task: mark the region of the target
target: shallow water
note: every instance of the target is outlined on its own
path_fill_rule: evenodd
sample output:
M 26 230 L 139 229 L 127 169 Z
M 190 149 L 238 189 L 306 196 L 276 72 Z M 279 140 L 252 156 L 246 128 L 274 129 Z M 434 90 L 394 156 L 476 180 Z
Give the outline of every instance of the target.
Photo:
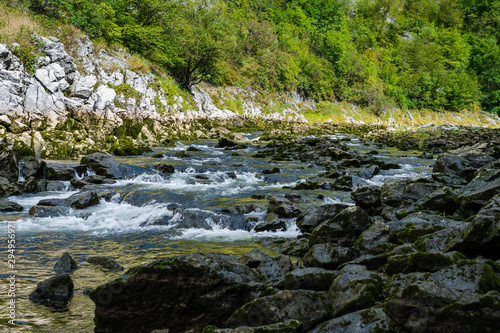
M 300 191 L 290 189 L 300 180 L 322 173 L 324 169 L 308 162 L 292 161 L 282 162 L 252 157 L 262 143 L 254 140 L 257 136 L 248 134 L 249 140 L 242 141 L 249 148 L 233 151 L 215 147 L 217 141 L 178 142 L 176 147 L 160 149 L 144 157 L 116 158 L 122 162 L 151 170 L 128 180 L 120 180 L 116 184 L 95 186 L 97 190 L 111 190 L 117 193 L 110 202 L 102 201 L 100 205 L 81 210 L 72 210 L 65 216 L 46 218 L 35 218 L 27 215 L 30 208 L 43 198 L 66 198 L 77 192 L 71 191 L 37 193 L 33 195 L 7 198 L 22 205 L 26 209 L 21 213 L 0 215 L 0 229 L 3 258 L 0 262 L 0 291 L 3 296 L 0 302 L 0 332 L 93 332 L 94 304 L 83 292 L 115 278 L 124 272 L 106 272 L 86 262 L 86 258 L 96 255 L 106 255 L 114 258 L 127 269 L 160 258 L 194 252 L 221 252 L 239 256 L 260 245 L 256 242 L 263 237 L 297 237 L 300 233 L 293 219 L 289 220 L 286 231 L 255 233 L 251 228 L 234 230 L 223 223 L 229 215 L 224 209 L 236 210 L 252 204 L 254 210 L 239 217 L 259 223 L 265 218 L 268 200 L 251 198 L 260 195 L 300 194 L 303 200 L 295 205 L 302 210 L 308 206 L 341 201 L 351 203 L 350 193 L 324 190 Z M 354 176 L 354 187 L 366 185 L 381 185 L 385 182 L 417 176 L 429 176 L 434 161 L 418 159 L 416 152 L 401 152 L 391 148 L 381 148 L 373 144 L 365 143 L 353 136 L 346 136 L 346 144 L 359 152 L 366 153 L 376 149 L 378 158 L 401 165 L 402 169 L 383 171 L 368 181 Z M 69 252 L 80 267 L 71 274 L 75 285 L 75 292 L 67 311 L 55 311 L 27 300 L 38 283 L 54 275 L 53 266 L 64 252 Z M 7 315 L 8 268 L 7 255 L 7 220 L 16 227 L 16 327 L 9 326 Z M 209 213 L 201 228 L 179 228 L 180 224 L 189 214 Z M 177 171 L 170 176 L 157 173 L 153 169 L 159 162 L 174 165 Z M 190 158 L 173 157 L 174 153 L 194 146 L 201 151 L 189 152 Z M 261 170 L 279 167 L 281 172 L 275 175 L 263 175 Z M 162 154 L 162 158 L 152 158 L 153 154 Z

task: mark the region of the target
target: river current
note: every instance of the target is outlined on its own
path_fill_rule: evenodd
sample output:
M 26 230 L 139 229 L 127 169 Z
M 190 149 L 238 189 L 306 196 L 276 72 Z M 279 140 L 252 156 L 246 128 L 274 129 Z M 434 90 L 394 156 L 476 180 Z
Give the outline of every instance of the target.
M 33 195 L 15 196 L 6 199 L 22 204 L 24 212 L 0 215 L 1 254 L 0 267 L 0 332 L 93 332 L 94 303 L 85 295 L 89 290 L 120 276 L 123 272 L 104 271 L 86 262 L 89 256 L 103 255 L 111 257 L 127 269 L 159 258 L 195 252 L 216 252 L 241 255 L 256 247 L 261 247 L 259 240 L 270 237 L 292 238 L 301 235 L 293 219 L 286 220 L 287 230 L 255 232 L 252 227 L 237 229 L 227 219 L 232 214 L 250 221 L 257 225 L 262 222 L 266 214 L 268 199 L 270 195 L 301 197 L 296 205 L 301 211 L 312 205 L 340 202 L 353 203 L 348 192 L 317 190 L 292 190 L 294 186 L 303 179 L 322 174 L 324 169 L 309 161 L 276 161 L 268 157 L 255 157 L 256 152 L 264 147 L 257 134 L 246 134 L 246 139 L 241 141 L 247 147 L 239 150 L 227 150 L 217 147 L 217 141 L 209 140 L 176 143 L 175 147 L 155 149 L 153 153 L 138 157 L 116 157 L 117 161 L 136 166 L 138 170 L 148 170 L 131 179 L 118 181 L 114 184 L 96 185 L 96 189 L 116 192 L 115 197 L 98 205 L 81 210 L 69 210 L 67 214 L 56 217 L 33 217 L 28 214 L 30 208 L 43 199 L 68 197 L 76 193 L 66 181 L 64 191 L 37 193 Z M 376 157 L 389 163 L 397 163 L 401 169 L 383 170 L 371 179 L 357 177 L 357 169 L 348 170 L 353 176 L 353 188 L 368 185 L 380 185 L 395 180 L 430 175 L 434 161 L 418 158 L 418 152 L 402 151 L 365 142 L 352 135 L 338 135 L 349 147 L 361 153 L 377 151 Z M 56 311 L 29 301 L 29 296 L 38 283 L 54 275 L 53 267 L 64 252 L 69 252 L 80 268 L 70 274 L 76 286 L 67 311 Z M 15 225 L 16 234 L 16 326 L 9 325 L 7 292 L 9 288 L 7 250 L 7 221 Z M 176 171 L 169 177 L 154 171 L 154 166 L 161 163 L 173 165 Z M 185 228 L 185 220 L 201 218 L 204 222 Z M 262 174 L 263 170 L 275 168 L 281 169 L 277 174 Z M 184 151 L 188 153 L 191 157 L 176 157 L 176 152 Z M 79 161 L 63 161 L 77 165 Z

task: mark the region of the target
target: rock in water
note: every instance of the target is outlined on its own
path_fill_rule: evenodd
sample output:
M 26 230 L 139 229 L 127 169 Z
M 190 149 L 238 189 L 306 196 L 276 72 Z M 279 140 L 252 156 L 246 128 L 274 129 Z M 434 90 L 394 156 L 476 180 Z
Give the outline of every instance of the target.
M 0 199 L 0 212 L 19 212 L 23 210 L 23 207 L 20 205 L 14 202 L 2 199 Z
M 103 256 L 95 256 L 93 257 L 89 257 L 87 260 L 89 263 L 100 266 L 105 269 L 115 271 L 120 271 L 124 269 L 121 265 L 117 263 L 114 259 Z
M 10 150 L 6 149 L 7 150 L 0 151 L 0 177 L 5 177 L 11 182 L 17 182 L 19 177 L 19 172 L 17 154 L 14 150 Z
M 71 278 L 68 274 L 60 274 L 39 283 L 35 291 L 31 293 L 29 297 L 31 301 L 50 307 L 58 309 L 62 309 L 66 307 L 73 293 L 74 284 Z
M 70 255 L 67 251 L 61 257 L 54 267 L 54 271 L 57 273 L 68 273 L 72 271 L 77 269 L 78 266 L 76 262 Z
M 233 312 L 254 298 L 259 296 L 264 287 L 260 282 L 258 274 L 248 267 L 236 262 L 236 258 L 221 254 L 200 254 L 196 253 L 174 258 L 161 259 L 147 265 L 136 267 L 127 271 L 125 280 L 119 279 L 99 287 L 90 293 L 90 298 L 96 303 L 95 318 L 96 327 L 94 332 L 150 332 L 155 329 L 169 329 L 170 333 L 190 331 L 199 332 L 207 325 L 221 326 Z

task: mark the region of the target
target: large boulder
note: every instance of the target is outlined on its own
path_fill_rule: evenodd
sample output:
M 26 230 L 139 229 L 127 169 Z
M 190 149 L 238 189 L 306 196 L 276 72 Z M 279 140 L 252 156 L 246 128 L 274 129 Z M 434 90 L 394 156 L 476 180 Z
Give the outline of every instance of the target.
M 283 282 L 284 274 L 292 270 L 293 266 L 289 257 L 283 255 L 279 255 L 275 257 L 267 254 L 259 249 L 254 249 L 238 259 L 238 263 L 242 263 L 251 268 L 255 268 L 264 278 L 269 283 L 274 283 L 279 284 Z
M 115 179 L 133 178 L 136 174 L 135 170 L 129 166 L 124 165 L 120 164 L 115 160 L 113 156 L 105 154 L 99 153 L 94 153 L 86 156 L 81 160 L 81 164 L 86 165 L 94 171 L 98 175 L 104 176 L 108 178 Z
M 360 187 L 356 188 L 351 194 L 351 198 L 356 202 L 356 205 L 364 209 L 368 214 L 373 215 L 381 205 L 381 199 L 380 197 L 381 193 L 381 189 L 373 184 L 372 186 L 368 186 Z
M 75 166 L 70 164 L 52 163 L 47 163 L 45 170 L 45 176 L 47 180 L 69 181 L 75 177 Z
M 427 195 L 441 188 L 443 186 L 430 178 L 420 177 L 405 180 L 403 180 L 387 183 L 383 185 L 382 184 L 380 197 L 382 204 L 393 207 L 398 207 L 402 205 L 410 205 Z
M 298 269 L 290 272 L 285 275 L 285 288 L 290 290 L 303 289 L 319 291 L 325 291 L 329 289 L 334 279 L 339 275 L 339 271 L 328 270 L 320 268 L 312 267 L 307 267 L 309 268 Z
M 329 243 L 322 244 L 317 244 L 312 247 L 306 254 L 303 259 L 304 266 L 309 267 L 318 267 L 328 269 L 336 269 L 340 265 L 354 259 L 355 255 L 355 252 L 349 248 Z
M 275 213 L 279 218 L 292 218 L 300 216 L 300 211 L 292 204 L 290 200 L 283 198 L 272 196 L 269 201 L 269 204 L 267 212 L 269 214 Z
M 340 333 L 378 333 L 382 332 L 389 333 L 394 333 L 399 332 L 399 328 L 387 315 L 382 308 L 376 307 L 346 314 L 337 318 L 332 319 L 321 324 L 320 324 L 313 329 L 308 333 L 333 333 L 331 332 Z
M 460 190 L 458 197 L 461 205 L 460 212 L 465 216 L 477 213 L 485 203 L 491 199 L 495 195 L 500 194 L 500 160 L 476 172 L 476 177 L 468 184 Z
M 7 149 L 0 151 L 0 177 L 4 177 L 13 183 L 18 181 L 19 177 L 18 161 L 17 154 L 14 150 Z
M 14 202 L 2 199 L 0 199 L 0 212 L 18 212 L 23 211 L 24 208 L 20 205 Z
M 68 273 L 78 268 L 76 261 L 72 258 L 68 252 L 65 252 L 54 266 L 54 271 L 57 273 Z
M 337 204 L 330 204 L 318 206 L 309 207 L 306 211 L 297 218 L 297 225 L 301 231 L 307 233 L 311 233 L 318 225 L 326 220 L 334 217 L 343 210 L 349 207 L 349 204 L 339 203 Z
M 313 327 L 320 322 L 330 318 L 331 317 L 329 305 L 324 293 L 322 293 L 306 290 L 287 290 L 281 291 L 274 295 L 258 298 L 246 304 L 231 316 L 226 323 L 227 326 L 232 327 L 248 326 L 252 327 L 277 323 L 292 319 L 301 321 L 304 325 L 304 329 L 307 330 Z
M 168 329 L 171 333 L 188 331 L 199 332 L 207 325 L 214 325 L 221 327 L 233 312 L 259 295 L 264 288 L 257 273 L 247 266 L 237 263 L 237 259 L 230 256 L 219 254 L 200 254 L 196 253 L 175 258 L 161 259 L 146 265 L 136 267 L 127 271 L 125 280 L 119 279 L 98 287 L 90 293 L 90 297 L 96 304 L 95 316 L 96 332 L 122 331 L 133 332 L 149 332 L 155 329 Z
M 490 265 L 463 260 L 432 274 L 424 273 L 399 274 L 394 276 L 388 292 L 388 301 L 384 309 L 389 317 L 405 330 L 411 333 L 424 332 L 497 332 L 500 328 L 500 279 Z
M 74 285 L 71 278 L 68 274 L 60 274 L 41 282 L 37 286 L 36 290 L 31 293 L 29 297 L 31 301 L 50 307 L 58 309 L 62 309 L 66 307 L 73 293 Z

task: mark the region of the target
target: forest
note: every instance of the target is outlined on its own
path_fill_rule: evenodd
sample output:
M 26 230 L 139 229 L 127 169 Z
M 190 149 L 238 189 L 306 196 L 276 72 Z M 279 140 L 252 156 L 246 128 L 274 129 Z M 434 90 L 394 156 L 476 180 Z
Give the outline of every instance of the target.
M 49 20 L 74 24 L 94 40 L 103 42 L 110 46 L 120 46 L 147 60 L 151 67 L 171 74 L 182 87 L 188 90 L 196 83 L 203 81 L 220 86 L 233 85 L 277 92 L 296 92 L 318 101 L 343 101 L 366 107 L 378 114 L 391 107 L 415 110 L 422 109 L 456 111 L 477 108 L 500 114 L 500 0 L 189 0 L 18 0 L 15 5 L 22 4 Z

